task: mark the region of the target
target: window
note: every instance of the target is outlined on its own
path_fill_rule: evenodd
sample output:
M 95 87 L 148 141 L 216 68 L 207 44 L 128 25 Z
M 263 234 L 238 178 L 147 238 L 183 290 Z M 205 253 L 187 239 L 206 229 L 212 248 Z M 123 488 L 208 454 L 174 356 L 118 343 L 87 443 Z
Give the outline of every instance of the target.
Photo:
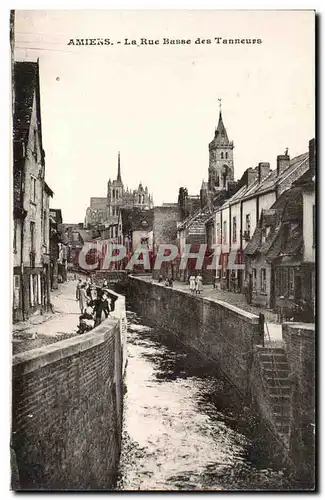
M 216 227 L 216 242 L 217 244 L 221 244 L 220 229 L 220 224 L 221 223 L 217 222 Z
M 112 190 L 112 196 L 114 200 L 115 198 L 115 189 Z
M 29 291 L 30 305 L 32 308 L 34 305 L 34 284 L 33 277 L 34 276 L 30 275 L 30 289 Z
M 315 247 L 316 243 L 316 217 L 315 210 L 315 206 L 313 203 L 312 209 L 312 213 L 313 223 L 312 221 L 313 227 L 313 248 Z
M 224 154 L 225 153 L 221 152 L 221 159 L 224 159 Z
M 139 195 L 138 198 L 138 203 L 141 204 L 141 195 Z
M 266 270 L 267 269 L 263 268 L 261 270 L 261 291 L 262 293 L 266 293 Z
M 270 232 L 270 227 L 266 227 L 262 228 L 261 240 L 263 244 L 264 242 L 265 244 L 266 239 L 268 236 Z
M 237 232 L 236 221 L 236 217 L 233 217 L 232 232 L 232 241 L 235 243 L 237 240 Z
M 13 238 L 13 250 L 16 254 L 17 250 L 17 220 L 14 220 L 14 226 L 13 231 L 14 233 Z
M 294 291 L 295 286 L 294 271 L 294 269 L 293 268 L 289 268 L 289 275 L 288 292 L 289 298 L 294 298 L 294 294 L 295 290 Z
M 252 287 L 254 291 L 256 291 L 257 281 L 257 275 L 256 268 L 253 268 L 252 271 Z
M 250 214 L 246 214 L 246 220 L 245 229 L 246 235 L 248 239 L 250 238 L 250 234 L 251 224 Z
M 227 221 L 224 221 L 223 226 L 223 243 L 226 244 L 227 242 Z
M 35 222 L 30 222 L 30 235 L 31 247 L 31 251 L 34 252 L 35 250 Z
M 118 199 L 119 195 L 118 190 L 116 190 L 116 199 Z
M 36 178 L 33 176 L 31 176 L 31 190 L 30 199 L 34 204 L 36 201 Z
M 43 215 L 43 243 L 46 244 L 47 240 L 47 225 L 46 210 L 44 210 Z
M 228 159 L 228 152 L 226 152 L 225 155 L 225 159 Z

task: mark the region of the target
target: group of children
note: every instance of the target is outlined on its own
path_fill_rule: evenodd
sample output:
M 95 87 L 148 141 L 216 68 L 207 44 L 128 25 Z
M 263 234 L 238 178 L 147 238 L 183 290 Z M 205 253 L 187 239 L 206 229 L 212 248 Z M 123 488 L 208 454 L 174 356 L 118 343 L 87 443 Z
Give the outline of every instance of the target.
M 76 299 L 79 303 L 81 314 L 79 317 L 78 333 L 82 334 L 92 329 L 100 324 L 103 319 L 107 318 L 112 310 L 114 310 L 114 304 L 116 297 L 109 293 L 107 280 L 105 278 L 101 286 L 96 286 L 88 276 L 84 282 L 79 278 L 76 290 Z
M 196 275 L 198 276 L 191 275 L 189 278 L 189 286 L 191 294 L 200 294 L 203 290 L 203 280 L 201 275 L 199 274 Z

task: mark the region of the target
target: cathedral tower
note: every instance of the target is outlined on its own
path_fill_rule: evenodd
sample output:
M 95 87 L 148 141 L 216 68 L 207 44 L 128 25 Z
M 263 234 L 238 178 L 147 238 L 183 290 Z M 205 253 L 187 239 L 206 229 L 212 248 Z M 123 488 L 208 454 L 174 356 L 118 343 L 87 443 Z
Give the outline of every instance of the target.
M 209 145 L 209 173 L 208 188 L 212 191 L 217 191 L 225 189 L 228 189 L 228 183 L 234 180 L 233 150 L 234 146 L 232 141 L 229 141 L 226 129 L 223 122 L 221 106 L 221 100 L 219 100 L 220 104 L 219 117 L 218 125 L 216 129 L 214 138 Z
M 113 217 L 117 217 L 120 209 L 123 205 L 124 186 L 121 177 L 120 154 L 118 151 L 118 162 L 117 179 L 112 181 L 110 180 L 108 181 L 107 198 L 107 215 L 110 219 Z

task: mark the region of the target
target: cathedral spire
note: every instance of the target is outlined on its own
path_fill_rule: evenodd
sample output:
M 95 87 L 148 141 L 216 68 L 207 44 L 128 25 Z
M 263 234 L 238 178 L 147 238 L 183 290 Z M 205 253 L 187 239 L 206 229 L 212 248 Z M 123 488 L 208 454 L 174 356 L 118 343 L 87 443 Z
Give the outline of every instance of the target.
M 229 140 L 228 138 L 226 129 L 223 122 L 222 113 L 222 106 L 221 99 L 218 99 L 219 103 L 219 118 L 217 127 L 215 130 L 215 139 L 216 143 L 224 145 L 228 145 L 229 144 Z
M 120 150 L 118 153 L 118 168 L 117 177 L 117 181 L 121 181 L 121 174 L 120 159 Z

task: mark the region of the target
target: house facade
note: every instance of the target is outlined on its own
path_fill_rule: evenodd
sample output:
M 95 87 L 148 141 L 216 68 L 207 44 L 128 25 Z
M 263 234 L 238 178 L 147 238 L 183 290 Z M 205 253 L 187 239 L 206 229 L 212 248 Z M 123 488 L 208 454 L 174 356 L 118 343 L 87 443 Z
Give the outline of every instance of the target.
M 251 304 L 279 310 L 283 319 L 298 318 L 299 308 L 303 311 L 298 320 L 313 320 L 315 312 L 315 201 L 315 169 L 313 165 L 313 159 L 314 139 L 309 143 L 308 170 L 295 181 L 289 189 L 285 189 L 269 209 L 263 208 L 258 224 L 251 239 L 245 249 L 246 271 L 251 280 L 252 289 Z
M 255 277 L 250 275 L 249 267 L 246 266 L 245 257 L 245 250 L 257 227 L 263 210 L 268 210 L 283 192 L 290 188 L 293 182 L 302 176 L 309 168 L 308 152 L 291 159 L 286 150 L 285 154 L 277 156 L 277 166 L 275 170 L 270 170 L 270 164 L 266 162 L 260 162 L 257 167 L 247 169 L 240 181 L 238 181 L 238 191 L 215 211 L 214 219 L 216 239 L 216 244 L 220 244 L 220 267 L 216 272 L 216 284 L 219 289 L 243 292 L 248 279 L 253 281 L 253 286 L 256 281 Z M 239 265 L 243 268 L 232 269 L 233 264 Z
M 13 175 L 14 179 L 13 244 L 13 321 L 25 319 L 37 312 L 47 310 L 50 305 L 50 257 L 49 200 L 54 194 L 45 181 L 45 155 L 42 143 L 39 78 L 39 67 L 37 62 L 15 62 L 14 69 L 14 96 L 15 94 L 13 125 Z

